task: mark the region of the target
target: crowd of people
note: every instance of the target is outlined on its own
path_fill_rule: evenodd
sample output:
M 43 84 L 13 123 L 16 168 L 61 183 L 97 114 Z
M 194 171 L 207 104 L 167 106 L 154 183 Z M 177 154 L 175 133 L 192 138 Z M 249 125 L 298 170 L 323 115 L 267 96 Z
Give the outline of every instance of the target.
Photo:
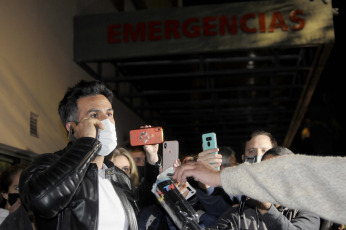
M 159 144 L 136 146 L 117 146 L 114 116 L 114 110 L 112 106 L 113 93 L 101 81 L 81 81 L 68 89 L 59 104 L 58 112 L 69 137 L 69 142 L 65 148 L 53 153 L 40 154 L 28 165 L 14 165 L 1 173 L 0 181 L 1 199 L 0 220 L 0 229 L 36 230 L 66 230 L 70 229 L 87 230 L 95 229 L 104 230 L 112 229 L 133 230 L 178 230 L 175 215 L 185 215 L 181 212 L 167 212 L 152 190 L 161 172 L 162 158 L 159 152 Z M 298 229 L 325 230 L 344 229 L 342 223 L 346 223 L 346 194 L 343 190 L 346 159 L 341 157 L 320 157 L 295 154 L 290 150 L 279 145 L 270 133 L 262 130 L 255 130 L 244 143 L 244 151 L 240 160 L 229 145 L 204 151 L 176 161 L 174 165 L 174 175 L 168 179 L 175 184 L 174 188 L 179 190 L 179 196 L 198 216 L 198 229 L 240 229 L 259 230 Z M 187 198 L 189 185 L 193 187 L 196 193 L 191 198 Z M 147 125 L 140 128 L 151 127 Z

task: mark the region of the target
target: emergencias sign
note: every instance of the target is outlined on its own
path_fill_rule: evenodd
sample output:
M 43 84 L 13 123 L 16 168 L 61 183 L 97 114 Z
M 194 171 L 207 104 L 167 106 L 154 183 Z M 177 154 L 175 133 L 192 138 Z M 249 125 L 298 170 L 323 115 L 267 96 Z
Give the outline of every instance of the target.
M 197 53 L 216 51 L 240 49 L 250 49 L 270 47 L 279 47 L 308 46 L 334 42 L 333 16 L 331 4 L 318 1 L 286 0 L 288 1 L 271 1 L 224 4 L 189 7 L 138 11 L 99 15 L 79 16 L 75 17 L 74 32 L 75 38 L 74 42 L 75 56 L 75 61 L 87 61 L 115 59 L 161 55 Z

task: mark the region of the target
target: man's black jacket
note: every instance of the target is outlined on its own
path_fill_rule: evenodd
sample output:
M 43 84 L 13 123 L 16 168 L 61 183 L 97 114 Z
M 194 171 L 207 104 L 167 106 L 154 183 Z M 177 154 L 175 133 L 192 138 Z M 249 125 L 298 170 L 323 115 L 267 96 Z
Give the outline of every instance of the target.
M 79 139 L 75 142 L 70 144 L 64 149 L 53 154 L 49 153 L 38 156 L 30 166 L 23 171 L 20 180 L 20 194 L 22 203 L 26 208 L 34 213 L 37 230 L 52 230 L 56 229 L 63 230 L 96 230 L 98 225 L 98 169 L 96 164 L 90 163 L 97 155 L 101 147 L 101 143 L 95 138 L 84 137 Z M 138 230 L 136 216 L 138 209 L 133 195 L 133 191 L 129 177 L 120 169 L 113 166 L 105 172 L 110 176 L 114 188 L 122 202 L 129 221 L 129 230 Z M 117 215 L 117 210 L 114 210 L 114 215 Z M 112 163 L 107 165 L 112 166 Z

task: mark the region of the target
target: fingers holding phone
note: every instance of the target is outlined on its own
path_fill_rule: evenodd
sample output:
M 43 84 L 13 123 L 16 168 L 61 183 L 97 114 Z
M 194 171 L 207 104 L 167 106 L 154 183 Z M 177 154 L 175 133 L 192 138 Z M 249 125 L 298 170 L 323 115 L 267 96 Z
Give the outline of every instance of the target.
M 158 155 L 159 143 L 163 143 L 163 131 L 161 127 L 151 127 L 151 125 L 144 125 L 146 126 L 141 126 L 140 129 L 132 130 L 130 130 L 130 142 L 131 146 L 143 146 L 143 148 L 146 154 L 146 159 L 149 164 L 153 165 L 157 163 L 159 159 Z
M 102 123 L 98 119 L 92 118 L 85 118 L 78 122 L 69 122 L 69 139 L 72 141 L 76 139 L 78 139 L 82 137 L 91 137 L 96 138 L 98 129 L 103 129 L 104 127 Z
M 214 153 L 219 151 L 219 149 L 218 148 L 214 148 L 212 149 L 206 150 L 199 153 L 198 156 L 197 161 L 201 161 L 205 162 L 214 166 L 220 166 L 222 162 L 222 155 L 217 153 L 216 154 Z

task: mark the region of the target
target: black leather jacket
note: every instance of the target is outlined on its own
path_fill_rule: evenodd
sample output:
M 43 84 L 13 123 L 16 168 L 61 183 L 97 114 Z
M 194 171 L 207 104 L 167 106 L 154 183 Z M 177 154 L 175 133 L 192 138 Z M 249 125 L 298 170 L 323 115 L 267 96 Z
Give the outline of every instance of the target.
M 37 157 L 31 165 L 24 170 L 21 176 L 19 185 L 21 200 L 23 205 L 34 213 L 35 217 L 35 223 L 37 230 L 47 229 L 48 230 L 85 230 L 97 230 L 98 224 L 98 168 L 95 164 L 90 163 L 96 156 L 101 147 L 101 143 L 97 139 L 85 137 L 79 139 L 75 142 L 70 144 L 64 149 L 53 154 L 43 154 Z M 133 197 L 130 179 L 123 171 L 105 161 L 105 164 L 111 167 L 106 171 L 106 175 L 110 176 L 113 186 L 122 202 L 129 221 L 129 230 L 138 230 L 136 216 L 138 209 Z M 114 210 L 114 215 L 117 215 L 116 210 Z

